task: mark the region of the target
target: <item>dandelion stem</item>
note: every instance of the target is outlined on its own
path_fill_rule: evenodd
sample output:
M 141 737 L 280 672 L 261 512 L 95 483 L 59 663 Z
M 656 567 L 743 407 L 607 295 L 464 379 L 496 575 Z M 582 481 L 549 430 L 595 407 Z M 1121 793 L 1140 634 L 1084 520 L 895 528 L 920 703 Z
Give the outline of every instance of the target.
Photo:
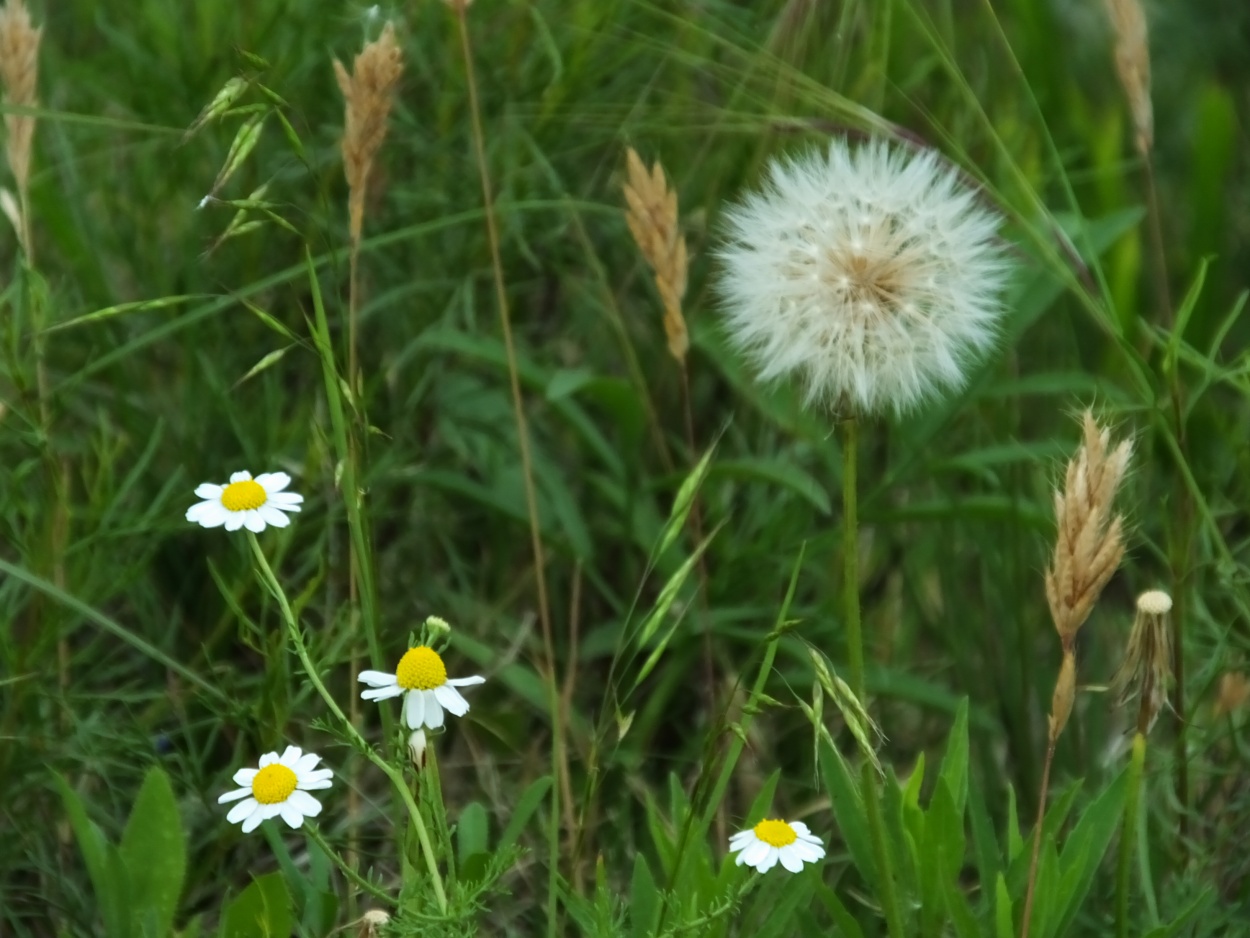
M 843 451 L 843 605 L 851 688 L 862 704 L 865 698 L 864 659 L 858 586 L 857 475 L 858 426 L 856 417 L 852 415 L 842 421 Z
M 248 539 L 257 562 L 261 580 L 274 596 L 280 607 L 292 645 L 311 683 L 343 728 L 346 735 L 365 756 L 388 777 L 404 802 L 423 851 L 440 911 L 446 913 L 448 904 L 436 857 L 422 816 L 402 773 L 377 754 L 346 715 L 325 686 L 312 662 L 298 624 L 288 600 L 253 533 L 248 532 Z
M 315 824 L 305 824 L 303 829 L 306 834 L 339 869 L 348 879 L 362 890 L 392 907 L 396 907 L 398 903 L 396 898 L 388 894 L 355 871 L 328 843 Z
M 1116 887 L 1116 938 L 1127 938 L 1129 933 L 1128 916 L 1131 887 L 1130 873 L 1133 850 L 1133 840 L 1137 818 L 1146 747 L 1146 737 L 1140 730 L 1134 737 L 1127 781 L 1128 786 L 1125 804 L 1119 850 Z

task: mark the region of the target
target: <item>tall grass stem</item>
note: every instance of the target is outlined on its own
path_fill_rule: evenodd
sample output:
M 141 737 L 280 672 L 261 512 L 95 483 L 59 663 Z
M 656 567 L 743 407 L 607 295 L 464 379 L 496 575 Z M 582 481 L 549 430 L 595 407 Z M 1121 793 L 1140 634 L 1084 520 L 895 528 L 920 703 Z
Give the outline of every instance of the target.
M 1131 866 L 1137 826 L 1137 817 L 1147 743 L 1145 735 L 1140 731 L 1135 734 L 1132 746 L 1127 782 L 1127 791 L 1120 837 L 1116 884 L 1116 938 L 1127 938 L 1129 931 L 1129 908 L 1131 888 Z

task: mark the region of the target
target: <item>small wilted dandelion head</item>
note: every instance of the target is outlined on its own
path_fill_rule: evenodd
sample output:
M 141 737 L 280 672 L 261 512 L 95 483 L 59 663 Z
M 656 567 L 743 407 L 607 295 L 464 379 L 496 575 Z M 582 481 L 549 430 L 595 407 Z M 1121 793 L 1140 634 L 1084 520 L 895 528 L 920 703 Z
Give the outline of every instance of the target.
M 1000 295 L 1010 270 L 996 235 L 1001 220 L 934 150 L 909 151 L 877 141 L 853 148 L 844 140 L 834 140 L 826 153 L 814 152 L 795 159 L 773 161 L 766 190 L 752 194 L 728 212 L 729 241 L 720 251 L 726 324 L 732 341 L 749 354 L 764 381 L 794 375 L 803 385 L 807 400 L 868 413 L 884 410 L 906 411 L 939 389 L 961 387 L 970 361 L 993 344 L 1002 310 Z
M 1172 673 L 1171 633 L 1168 624 L 1168 614 L 1172 607 L 1172 599 L 1165 591 L 1151 590 L 1139 595 L 1136 605 L 1137 609 L 1124 658 L 1112 680 L 1111 688 L 1119 694 L 1118 701 L 1122 706 L 1136 695 L 1138 702 L 1137 730 L 1148 734 L 1166 702 L 1167 687 Z

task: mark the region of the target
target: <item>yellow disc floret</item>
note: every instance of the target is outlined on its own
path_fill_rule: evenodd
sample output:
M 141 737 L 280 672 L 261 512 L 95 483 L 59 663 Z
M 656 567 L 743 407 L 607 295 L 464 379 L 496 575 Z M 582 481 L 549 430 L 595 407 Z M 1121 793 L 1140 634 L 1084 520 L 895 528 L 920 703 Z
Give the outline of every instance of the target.
M 285 801 L 297 787 L 297 777 L 292 769 L 279 763 L 272 763 L 259 770 L 252 782 L 252 795 L 260 804 L 277 804 Z
M 790 845 L 797 840 L 797 834 L 789 824 L 781 820 L 763 820 L 753 828 L 757 838 L 761 841 L 778 848 Z
M 446 668 L 440 656 L 428 646 L 420 646 L 408 650 L 399 663 L 396 670 L 397 685 L 407 690 L 430 690 L 444 685 L 447 680 Z
M 264 488 L 257 482 L 249 479 L 230 483 L 223 491 L 221 497 L 222 504 L 227 510 L 236 512 L 259 508 L 266 502 L 268 497 Z

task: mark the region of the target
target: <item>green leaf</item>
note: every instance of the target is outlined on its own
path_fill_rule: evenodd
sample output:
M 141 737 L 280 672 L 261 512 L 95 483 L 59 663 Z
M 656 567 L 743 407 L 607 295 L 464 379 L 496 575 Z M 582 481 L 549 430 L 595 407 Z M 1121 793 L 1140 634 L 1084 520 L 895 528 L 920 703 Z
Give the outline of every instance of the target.
M 820 882 L 816 889 L 816 896 L 826 908 L 838 929 L 837 934 L 846 938 L 863 938 L 863 932 L 858 923 L 848 911 L 832 889 Z
M 947 748 L 939 773 L 939 781 L 945 783 L 958 815 L 962 818 L 967 800 L 969 747 L 968 730 L 968 700 L 965 696 L 960 702 L 952 728 L 949 734 Z
M 1057 934 L 1066 934 L 1092 884 L 1094 876 L 1120 826 L 1127 789 L 1127 771 L 1123 772 L 1087 807 L 1066 841 L 1062 854 L 1060 868 L 1061 872 L 1058 893 L 1054 898 L 1055 919 L 1059 925 Z
M 1005 879 L 1002 873 L 999 873 L 995 881 L 995 932 L 996 938 L 1015 938 L 1012 903 Z
M 766 458 L 742 458 L 719 461 L 712 470 L 715 475 L 770 483 L 789 490 L 803 499 L 823 515 L 827 515 L 832 511 L 829 496 L 825 487 L 811 475 L 791 462 Z
M 876 883 L 876 867 L 866 820 L 865 809 L 859 794 L 858 786 L 851 776 L 843 758 L 831 745 L 822 741 L 820 752 L 821 775 L 830 798 L 835 821 L 846 843 L 853 862 L 867 882 Z
M 59 791 L 77 841 L 85 862 L 105 928 L 105 933 L 112 938 L 129 938 L 132 931 L 127 903 L 128 885 L 126 873 L 116 850 L 108 841 L 95 823 L 90 820 L 79 797 L 60 774 L 53 772 L 53 780 Z
M 257 878 L 237 897 L 228 904 L 222 916 L 219 938 L 289 938 L 294 924 L 292 904 L 283 875 L 278 871 Z
M 657 890 L 655 881 L 645 858 L 640 852 L 634 856 L 634 863 L 630 889 L 631 933 L 635 938 L 649 938 L 654 932 L 657 918 L 659 894 Z
M 511 847 L 517 842 L 523 829 L 546 795 L 552 784 L 552 776 L 542 776 L 530 784 L 517 801 L 511 813 L 508 823 L 501 834 L 496 849 L 501 852 Z
M 172 928 L 186 872 L 186 842 L 176 801 L 167 774 L 159 767 L 153 767 L 147 772 L 135 802 L 120 843 L 120 856 L 129 873 L 131 908 L 138 933 L 156 938 L 164 938 Z
M 456 825 L 458 855 L 462 862 L 472 855 L 486 851 L 488 842 L 488 819 L 485 809 L 481 803 L 475 801 L 468 804 L 461 813 Z

